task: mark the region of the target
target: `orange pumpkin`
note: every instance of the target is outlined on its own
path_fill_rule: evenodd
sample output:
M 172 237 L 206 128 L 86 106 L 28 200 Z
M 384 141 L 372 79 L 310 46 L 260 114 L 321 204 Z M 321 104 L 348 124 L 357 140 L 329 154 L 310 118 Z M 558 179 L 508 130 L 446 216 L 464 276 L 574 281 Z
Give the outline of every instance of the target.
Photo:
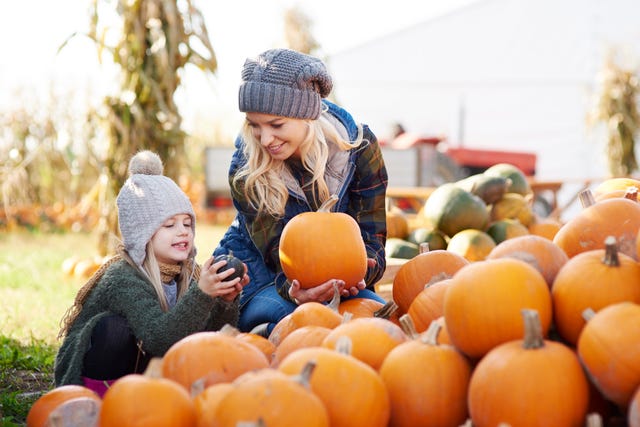
M 394 348 L 407 340 L 407 338 L 401 327 L 386 319 L 371 317 L 366 318 L 359 318 L 348 321 L 339 325 L 329 332 L 323 341 L 322 346 L 327 348 L 336 349 L 341 336 L 350 338 L 352 345 L 350 355 L 366 363 L 374 369 L 378 370 L 388 353 Z
M 298 280 L 302 288 L 310 288 L 324 283 L 331 279 L 339 279 L 344 281 L 348 287 L 354 286 L 364 278 L 367 270 L 367 255 L 365 246 L 358 224 L 355 219 L 346 213 L 329 211 L 337 201 L 337 197 L 333 196 L 315 212 L 305 212 L 292 217 L 283 228 L 280 239 L 279 252 L 280 261 L 285 275 L 289 280 Z
M 387 238 L 395 238 L 406 239 L 410 231 L 408 218 L 404 211 L 396 206 L 391 206 L 391 205 L 387 207 L 386 217 L 387 233 Z
M 104 395 L 99 423 L 100 427 L 124 427 L 141 425 L 141 419 L 147 425 L 161 427 L 182 427 L 193 426 L 196 419 L 194 403 L 186 389 L 174 381 L 164 378 L 157 378 L 136 374 L 131 374 L 120 378 L 114 382 Z
M 532 223 L 528 227 L 529 233 L 533 235 L 541 236 L 550 240 L 553 240 L 555 236 L 563 224 L 560 220 L 549 217 L 541 218 L 543 217 L 536 216 Z
M 272 369 L 267 369 L 246 373 L 234 381 L 231 389 L 222 396 L 219 403 L 216 407 L 213 418 L 215 427 L 236 427 L 243 422 L 260 422 L 267 426 L 276 425 L 286 427 L 308 426 L 313 427 L 329 427 L 329 419 L 327 411 L 321 399 L 312 392 L 309 387 L 309 382 L 315 368 L 315 362 L 309 362 L 300 372 L 291 375 Z
M 456 272 L 470 263 L 463 257 L 455 253 L 445 250 L 435 250 L 422 253 L 404 263 L 398 270 L 393 280 L 392 295 L 394 302 L 399 306 L 399 314 L 406 314 L 415 297 L 422 291 L 427 284 L 452 277 Z
M 417 337 L 401 344 L 390 351 L 380 367 L 380 375 L 388 390 L 391 404 L 391 417 L 389 425 L 397 427 L 432 426 L 461 426 L 468 417 L 467 406 L 467 391 L 472 369 L 469 361 L 452 346 L 437 344 L 437 337 L 441 327 L 438 323 L 434 322 L 426 334 L 419 336 L 414 329 L 412 335 Z M 408 315 L 404 315 L 401 319 L 406 320 Z
M 550 289 L 557 274 L 562 267 L 569 259 L 565 252 L 550 240 L 536 235 L 529 235 L 514 238 L 504 241 L 496 246 L 487 257 L 487 259 L 492 259 L 508 257 L 519 259 L 528 263 L 537 269 L 542 274 Z
M 427 285 L 414 299 L 409 308 L 408 313 L 411 317 L 418 332 L 426 331 L 431 322 L 443 315 L 443 303 L 445 294 L 452 279 L 445 279 L 440 281 Z
M 470 380 L 468 396 L 469 410 L 474 427 L 492 427 L 504 424 L 517 427 L 552 426 L 584 426 L 588 405 L 589 391 L 588 382 L 575 352 L 561 343 L 544 339 L 542 325 L 534 310 L 523 310 L 524 338 L 510 341 L 497 346 L 487 353 L 475 367 Z
M 551 323 L 552 311 L 550 291 L 541 273 L 526 262 L 509 257 L 471 263 L 457 272 L 452 279 L 444 299 L 444 315 L 448 332 L 452 343 L 465 354 L 472 358 L 480 358 L 497 345 L 522 337 L 523 323 L 520 311 L 525 308 L 532 308 L 539 312 L 544 334 L 548 332 Z
M 40 427 L 44 426 L 50 413 L 65 402 L 80 397 L 87 397 L 95 400 L 99 402 L 101 400 L 97 393 L 86 387 L 78 385 L 66 385 L 58 387 L 46 392 L 35 401 L 31 407 L 27 415 L 26 422 L 26 427 Z
M 193 397 L 196 419 L 195 427 L 207 427 L 215 425 L 215 412 L 222 399 L 234 386 L 230 383 L 219 383 L 207 387 L 202 391 Z
M 593 189 L 593 194 L 595 199 L 598 200 L 609 193 L 614 192 L 625 192 L 630 187 L 635 187 L 640 189 L 640 181 L 636 179 L 628 177 L 617 177 L 607 179 L 602 182 Z
M 390 406 L 388 392 L 378 372 L 365 363 L 350 355 L 348 349 L 341 348 L 337 351 L 322 347 L 310 347 L 297 350 L 288 355 L 280 364 L 278 369 L 290 375 L 298 374 L 307 363 L 312 360 L 316 361 L 317 365 L 310 380 L 310 388 L 323 402 L 329 414 L 331 427 L 387 427 L 390 415 Z
M 340 302 L 338 309 L 339 313 L 343 315 L 348 312 L 352 315 L 352 318 L 367 317 L 381 317 L 392 321 L 398 325 L 397 317 L 398 308 L 394 301 L 390 301 L 385 304 L 373 299 L 358 297 L 354 297 Z
M 593 315 L 586 323 L 578 340 L 577 351 L 587 372 L 595 385 L 607 399 L 624 408 L 628 407 L 634 393 L 640 386 L 640 341 L 640 304 L 628 302 L 620 302 L 603 308 Z
M 615 198 L 594 202 L 593 196 L 588 189 L 580 195 L 585 208 L 564 224 L 553 239 L 556 244 L 565 251 L 570 258 L 585 251 L 596 249 L 603 249 L 606 237 L 613 236 L 617 239 L 619 251 L 636 259 L 637 257 L 636 238 L 640 228 L 640 203 L 626 198 Z
M 296 350 L 302 348 L 320 346 L 326 337 L 331 331 L 331 329 L 322 326 L 312 325 L 307 325 L 294 330 L 283 339 L 277 347 L 275 351 L 272 366 L 277 367 L 286 356 Z
M 233 336 L 220 332 L 207 331 L 195 333 L 184 338 L 172 345 L 163 357 L 162 370 L 162 376 L 180 384 L 188 391 L 197 380 L 204 380 L 206 386 L 221 382 L 230 382 L 246 371 L 268 367 L 270 362 L 262 351 L 250 343 L 237 339 Z
M 273 357 L 276 347 L 273 343 L 266 338 L 262 336 L 255 333 L 245 333 L 239 333 L 235 338 L 249 343 L 255 346 L 264 353 L 268 360 L 271 361 Z
M 575 345 L 585 324 L 582 314 L 585 309 L 590 308 L 597 311 L 611 304 L 626 301 L 640 303 L 640 265 L 630 257 L 618 252 L 615 240 L 611 235 L 606 244 L 606 249 L 593 250 L 579 254 L 570 259 L 559 272 L 552 286 L 551 292 L 553 303 L 555 326 L 561 337 L 571 345 Z

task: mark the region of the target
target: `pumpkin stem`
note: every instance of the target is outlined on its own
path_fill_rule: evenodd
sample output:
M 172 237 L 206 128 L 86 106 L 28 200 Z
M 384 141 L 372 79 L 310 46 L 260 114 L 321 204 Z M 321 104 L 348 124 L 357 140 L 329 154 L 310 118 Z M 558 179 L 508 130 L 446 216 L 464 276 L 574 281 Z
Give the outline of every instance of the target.
M 294 376 L 294 380 L 304 386 L 305 388 L 310 389 L 310 382 L 312 374 L 316 367 L 318 363 L 314 360 L 309 360 L 303 367 L 299 375 Z
M 346 355 L 352 355 L 352 340 L 347 336 L 342 336 L 337 339 L 335 346 L 335 350 L 340 353 Z
M 190 390 L 190 394 L 192 398 L 194 398 L 206 389 L 207 377 L 205 376 L 194 381 L 191 385 Z
M 422 254 L 428 252 L 429 252 L 430 248 L 429 247 L 429 243 L 427 242 L 421 242 L 419 246 L 419 253 Z
M 400 325 L 404 332 L 408 336 L 412 339 L 419 339 L 420 335 L 415 328 L 415 324 L 411 317 L 408 313 L 402 315 L 399 319 Z
M 582 313 L 582 318 L 587 322 L 591 320 L 595 315 L 597 313 L 591 308 L 586 308 Z
M 399 308 L 396 303 L 392 300 L 390 301 L 389 301 L 380 308 L 373 313 L 373 317 L 378 317 L 386 319 L 389 319 L 398 309 Z
M 223 335 L 234 337 L 238 335 L 241 332 L 237 328 L 229 324 L 225 324 L 218 332 Z
M 440 323 L 436 321 L 432 321 L 429 326 L 426 332 L 421 335 L 421 342 L 428 345 L 438 345 L 437 339 L 442 327 Z
M 153 357 L 149 362 L 149 363 L 143 374 L 145 377 L 152 378 L 159 378 L 163 377 L 162 372 L 163 359 L 159 357 Z
M 605 254 L 603 258 L 603 262 L 606 266 L 613 267 L 619 267 L 620 263 L 618 254 L 617 241 L 614 236 L 608 236 L 605 240 Z
M 635 202 L 638 202 L 638 188 L 634 186 L 628 186 L 626 190 L 624 196 L 624 198 L 631 200 Z
M 523 317 L 524 327 L 524 339 L 523 348 L 528 349 L 535 349 L 544 347 L 544 341 L 541 324 L 537 310 L 529 309 L 522 309 L 521 312 Z
M 332 194 L 329 199 L 326 200 L 319 208 L 317 212 L 331 212 L 332 207 L 336 204 L 338 200 L 338 196 L 334 194 Z
M 266 425 L 263 419 L 259 418 L 257 421 L 239 421 L 236 425 L 236 427 L 266 427 Z
M 587 427 L 602 427 L 603 423 L 602 418 L 600 414 L 596 412 L 597 413 L 592 413 L 587 415 L 586 424 Z
M 333 296 L 331 300 L 327 305 L 327 306 L 336 312 L 339 312 L 339 307 L 341 300 L 340 291 L 339 293 L 338 287 L 335 283 L 333 286 L 334 291 Z
M 353 313 L 347 311 L 342 315 L 342 319 L 341 324 L 343 324 L 347 323 L 353 319 Z
M 595 197 L 590 189 L 585 189 L 579 193 L 579 199 L 583 208 L 586 208 L 596 203 Z

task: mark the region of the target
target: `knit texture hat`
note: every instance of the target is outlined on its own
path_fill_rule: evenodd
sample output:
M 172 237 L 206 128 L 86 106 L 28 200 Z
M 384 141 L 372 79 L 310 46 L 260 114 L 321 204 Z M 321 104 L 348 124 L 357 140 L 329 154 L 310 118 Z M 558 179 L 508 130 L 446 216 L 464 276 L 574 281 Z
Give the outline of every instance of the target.
M 191 225 L 195 235 L 195 214 L 191 203 L 189 199 L 173 180 L 163 175 L 163 165 L 161 159 L 156 153 L 149 151 L 141 151 L 132 157 L 129 164 L 129 177 L 122 187 L 117 197 L 119 225 L 125 249 L 136 264 L 141 266 L 146 256 L 146 246 L 156 232 L 166 220 L 178 214 L 189 214 L 192 220 Z
M 242 81 L 239 91 L 239 108 L 241 112 L 255 112 L 287 117 L 303 119 L 317 119 L 321 112 L 321 99 L 329 95 L 332 88 L 332 80 L 323 62 L 317 58 L 288 49 L 272 49 L 264 52 L 255 59 L 246 59 L 241 75 Z

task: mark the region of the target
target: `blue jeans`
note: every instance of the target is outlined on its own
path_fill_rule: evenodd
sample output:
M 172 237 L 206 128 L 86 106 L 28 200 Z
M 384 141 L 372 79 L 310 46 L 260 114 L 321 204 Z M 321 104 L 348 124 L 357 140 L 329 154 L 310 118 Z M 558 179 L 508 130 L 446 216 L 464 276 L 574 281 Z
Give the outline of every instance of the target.
M 282 298 L 276 291 L 275 284 L 264 288 L 255 293 L 249 301 L 241 308 L 239 322 L 239 329 L 244 332 L 249 332 L 255 327 L 261 324 L 268 323 L 268 333 L 270 333 L 278 322 L 287 315 L 296 309 L 297 305 Z M 386 301 L 370 289 L 363 289 L 356 296 L 344 297 L 340 300 L 344 301 L 353 298 L 364 298 L 376 300 L 384 304 Z

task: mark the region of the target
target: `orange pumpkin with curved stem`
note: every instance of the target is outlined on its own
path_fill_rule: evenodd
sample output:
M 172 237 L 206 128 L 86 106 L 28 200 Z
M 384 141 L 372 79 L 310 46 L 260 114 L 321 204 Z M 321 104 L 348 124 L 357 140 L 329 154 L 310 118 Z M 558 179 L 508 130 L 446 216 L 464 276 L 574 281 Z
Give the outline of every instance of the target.
M 289 375 L 275 369 L 266 369 L 249 372 L 236 379 L 232 384 L 232 388 L 223 395 L 215 409 L 213 417 L 215 427 L 236 427 L 243 422 L 261 422 L 266 426 L 294 426 L 329 427 L 329 418 L 327 410 L 319 397 L 312 392 L 309 386 L 310 379 L 314 376 L 315 362 L 310 361 L 299 372 Z
M 632 302 L 620 302 L 603 308 L 596 312 L 592 310 L 577 342 L 577 352 L 585 368 L 595 385 L 606 398 L 623 408 L 629 406 L 634 392 L 640 387 L 640 351 L 640 305 Z
M 483 427 L 506 425 L 523 427 L 550 426 L 583 426 L 587 413 L 589 394 L 588 381 L 576 354 L 572 349 L 561 343 L 544 339 L 542 326 L 535 310 L 523 310 L 521 323 L 525 332 L 520 332 L 524 338 L 512 340 L 495 347 L 484 356 L 475 367 L 470 380 L 468 396 L 469 413 L 474 426 Z
M 435 426 L 458 426 L 463 425 L 468 416 L 467 405 L 467 392 L 472 369 L 470 363 L 457 349 L 449 345 L 439 345 L 436 340 L 442 326 L 436 322 L 432 323 L 426 334 L 419 335 L 411 324 L 409 315 L 400 317 L 406 332 L 412 338 L 391 350 L 380 367 L 380 375 L 388 389 L 391 405 L 391 414 L 390 425 L 396 427 Z
M 379 317 L 387 319 L 399 325 L 398 307 L 393 300 L 384 304 L 376 300 L 359 297 L 354 297 L 340 302 L 337 310 L 343 315 L 348 311 L 352 316 L 352 318 L 367 317 Z
M 640 228 L 640 205 L 634 192 L 624 197 L 607 199 L 595 202 L 593 195 L 588 189 L 580 194 L 584 209 L 564 224 L 554 237 L 553 242 L 566 252 L 570 258 L 580 253 L 596 249 L 604 249 L 604 241 L 609 236 L 613 236 L 617 239 L 619 251 L 637 260 L 636 238 Z
M 575 345 L 585 324 L 582 314 L 585 309 L 590 308 L 596 311 L 614 303 L 625 301 L 640 303 L 640 265 L 630 257 L 618 251 L 615 238 L 610 235 L 606 243 L 606 248 L 585 252 L 571 258 L 559 272 L 552 286 L 551 290 L 556 328 L 561 337 L 569 343 Z
M 407 338 L 401 327 L 386 319 L 371 317 L 366 318 L 359 318 L 348 321 L 339 325 L 329 332 L 323 341 L 322 346 L 327 348 L 336 349 L 339 341 L 341 337 L 349 337 L 352 343 L 351 352 L 352 356 L 366 363 L 373 368 L 378 370 L 388 353 L 394 348 L 407 340 Z
M 388 393 L 384 384 L 377 371 L 365 363 L 350 355 L 349 344 L 349 338 L 343 337 L 344 346 L 340 345 L 337 351 L 322 347 L 310 347 L 297 350 L 288 355 L 279 365 L 278 370 L 291 375 L 298 374 L 309 360 L 317 361 L 317 365 L 310 380 L 311 389 L 324 403 L 330 418 L 331 427 L 387 427 L 390 414 L 390 407 Z
M 431 323 L 443 315 L 444 309 L 444 296 L 452 279 L 445 279 L 440 281 L 427 285 L 414 299 L 409 308 L 408 313 L 411 317 L 414 323 L 415 329 L 419 332 L 426 331 Z
M 315 212 L 306 212 L 298 214 L 289 220 L 283 228 L 280 239 L 279 250 L 280 262 L 285 276 L 290 280 L 298 280 L 302 288 L 310 288 L 324 283 L 331 279 L 339 279 L 344 281 L 347 287 L 352 287 L 364 279 L 367 269 L 367 255 L 365 246 L 358 224 L 354 218 L 344 212 L 331 212 L 331 208 L 338 200 L 336 196 L 332 196 Z
M 446 250 L 435 250 L 425 252 L 418 255 L 403 264 L 398 270 L 393 280 L 392 295 L 393 299 L 399 308 L 399 314 L 403 314 L 407 313 L 411 304 L 417 295 L 424 289 L 425 285 L 449 278 L 451 278 L 458 270 L 471 263 L 462 256 Z

